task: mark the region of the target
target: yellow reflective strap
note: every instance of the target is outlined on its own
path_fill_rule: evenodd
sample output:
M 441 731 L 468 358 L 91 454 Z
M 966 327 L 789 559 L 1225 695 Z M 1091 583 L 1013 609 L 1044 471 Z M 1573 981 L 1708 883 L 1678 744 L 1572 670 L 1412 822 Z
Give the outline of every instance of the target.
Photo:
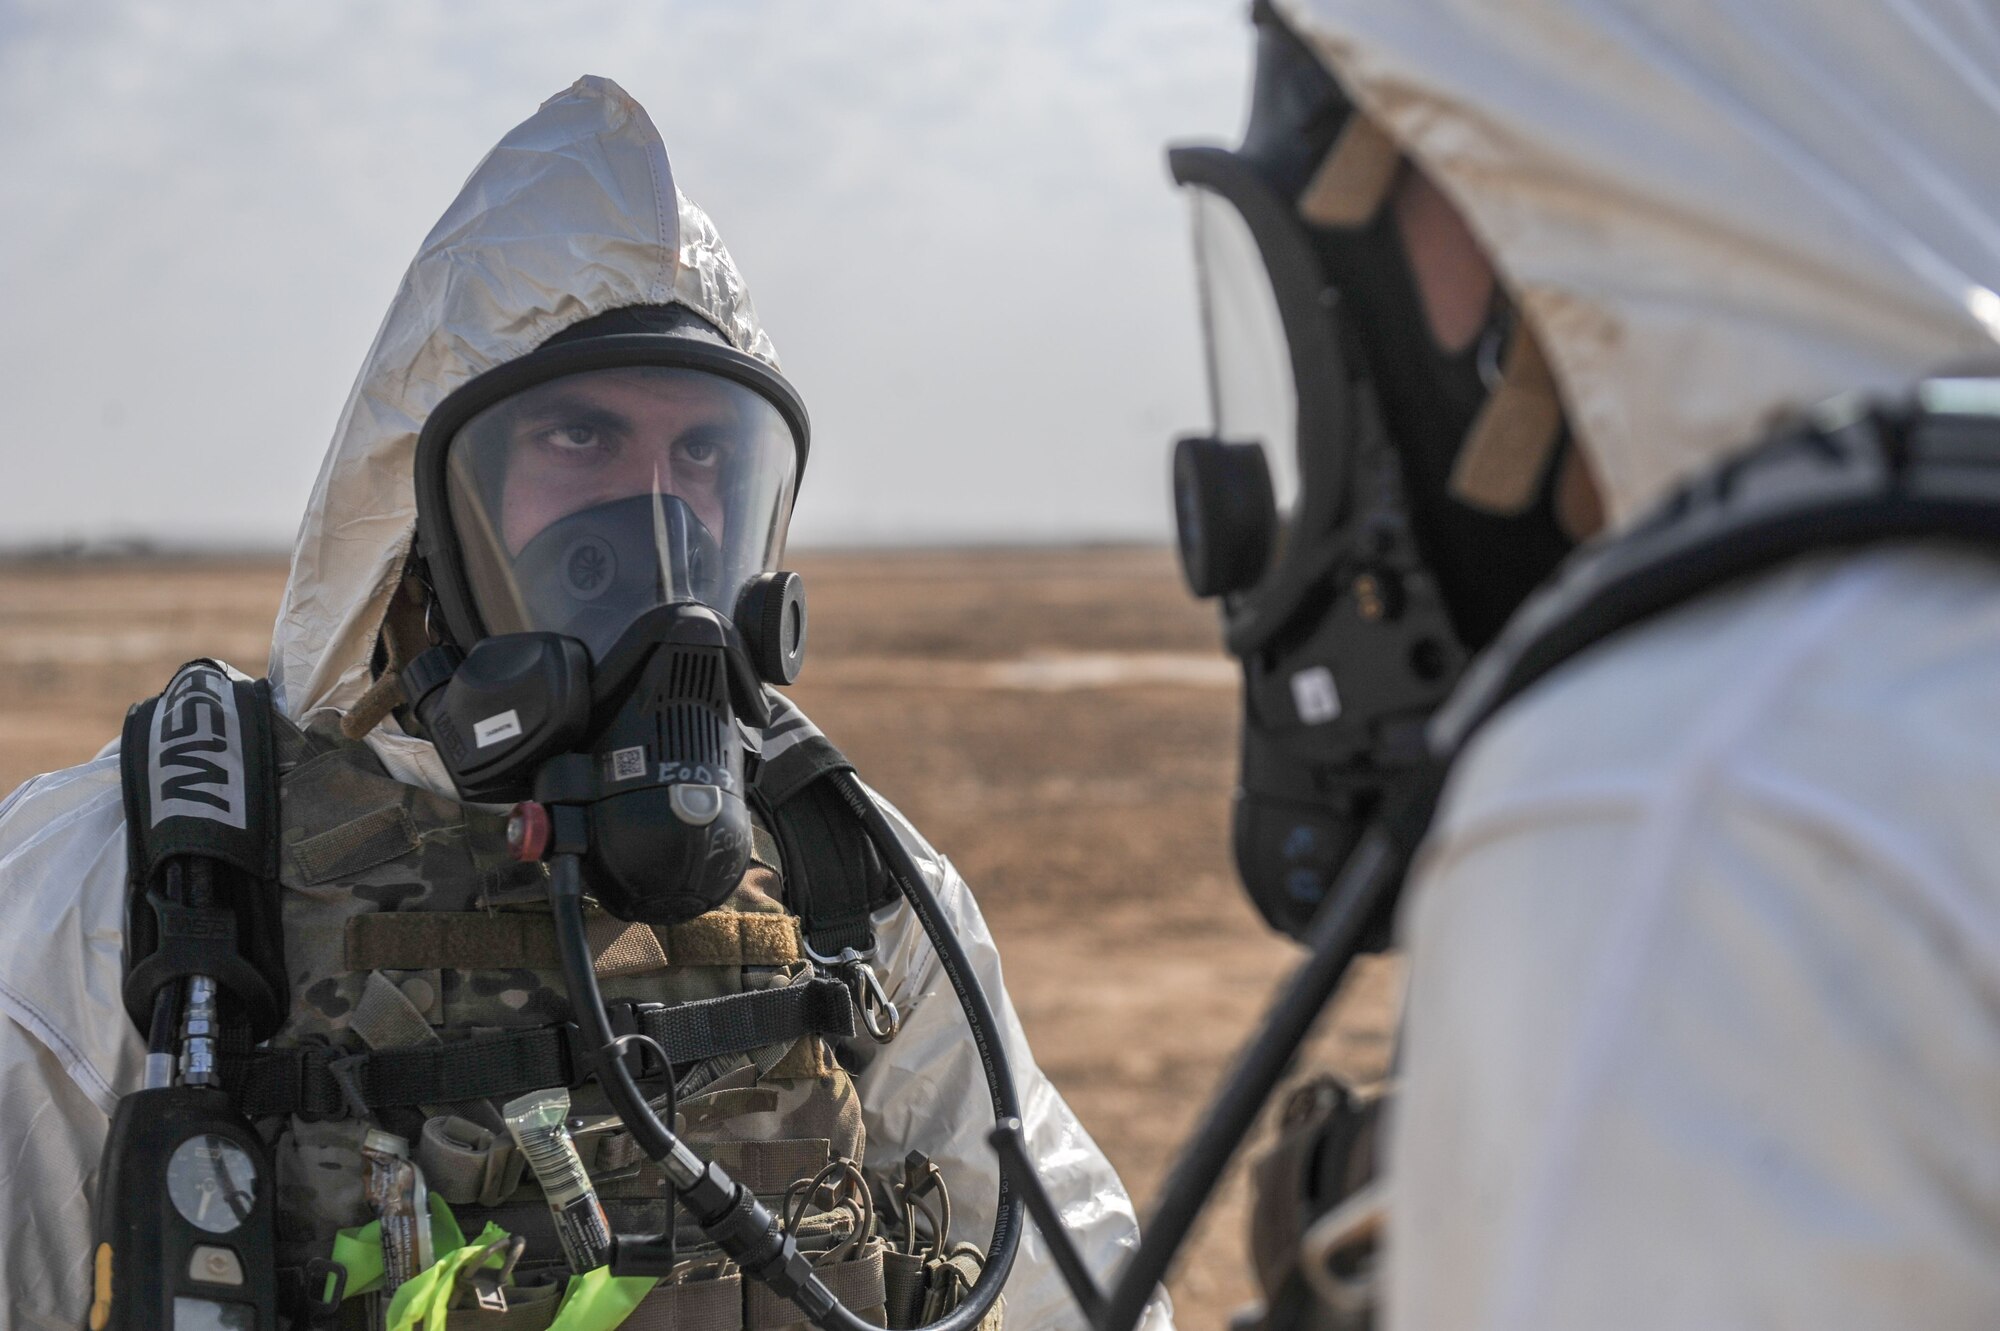
M 332 1259 L 347 1271 L 345 1294 L 348 1298 L 380 1287 L 384 1272 L 379 1219 L 357 1229 L 342 1229 L 336 1236 L 333 1247 Z M 333 1277 L 329 1276 L 328 1287 L 321 1292 L 322 1300 L 331 1294 Z
M 582 1276 L 571 1278 L 560 1309 L 547 1331 L 609 1331 L 623 1323 L 657 1283 L 656 1279 L 644 1277 L 613 1277 L 608 1266 L 596 1268 Z

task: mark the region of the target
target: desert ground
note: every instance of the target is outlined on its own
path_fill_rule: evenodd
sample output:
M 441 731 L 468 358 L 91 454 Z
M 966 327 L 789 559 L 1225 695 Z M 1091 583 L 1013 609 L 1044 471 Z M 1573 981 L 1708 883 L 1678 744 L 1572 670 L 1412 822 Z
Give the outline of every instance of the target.
M 1120 549 L 799 554 L 791 562 L 807 579 L 811 622 L 806 668 L 792 695 L 854 760 L 864 777 L 905 811 L 971 882 L 1005 955 L 1009 987 L 1041 1062 L 1146 1207 L 1176 1147 L 1295 951 L 1264 931 L 1235 885 L 1227 854 L 1227 799 L 1233 775 L 1237 696 L 1211 608 L 1188 600 L 1166 550 Z M 0 792 L 40 772 L 84 760 L 117 735 L 126 705 L 159 689 L 183 659 L 213 654 L 261 674 L 286 568 L 279 559 L 17 561 L 0 565 Z M 1239 1169 L 1170 1282 L 1184 1328 L 1219 1328 L 1249 1298 Z M 1386 1058 L 1394 970 L 1379 964 L 1361 974 L 1314 1044 L 1313 1057 L 1361 1080 L 1380 1074 Z

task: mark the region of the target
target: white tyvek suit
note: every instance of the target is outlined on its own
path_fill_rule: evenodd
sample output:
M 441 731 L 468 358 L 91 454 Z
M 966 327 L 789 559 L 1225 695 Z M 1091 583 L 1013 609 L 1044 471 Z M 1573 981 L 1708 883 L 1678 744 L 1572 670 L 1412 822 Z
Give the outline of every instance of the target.
M 297 720 L 350 707 L 369 683 L 367 661 L 413 536 L 413 445 L 426 414 L 460 383 L 531 349 L 562 328 L 621 305 L 678 301 L 701 313 L 743 351 L 772 359 L 740 278 L 705 215 L 675 191 L 660 138 L 643 110 L 611 82 L 586 77 L 514 129 L 475 170 L 410 267 L 363 367 L 310 500 L 276 628 L 269 671 L 285 712 Z M 0 893 L 12 906 L 0 944 L 0 1306 L 0 1329 L 80 1326 L 87 1304 L 91 1195 L 109 1117 L 118 1096 L 141 1085 L 143 1051 L 118 998 L 125 843 L 116 754 L 29 782 L 0 811 Z M 901 1033 L 859 1077 L 872 1164 L 895 1165 L 913 1148 L 937 1160 L 954 1190 L 955 1237 L 984 1245 L 991 1230 L 996 1163 L 984 1140 L 993 1116 L 956 1001 L 910 911 L 900 905 L 877 917 L 880 972 L 906 1017 Z M 1138 1241 L 1132 1206 L 1109 1164 L 1034 1062 L 1002 983 L 999 957 L 971 894 L 952 867 L 910 834 L 1004 1024 L 1034 1154 L 1071 1225 L 1101 1272 Z M 1007 1292 L 1009 1325 L 1024 1330 L 1080 1323 L 1039 1238 L 1030 1228 Z M 368 740 L 399 778 L 448 793 L 451 785 L 432 747 L 400 732 L 391 719 Z M 1154 1331 L 1169 1329 L 1164 1303 L 1152 1312 Z
M 1389 1322 L 1410 1331 L 1786 1327 L 1992 1327 L 2000 1321 L 2000 568 L 1967 553 L 1918 546 L 1801 561 L 1598 645 L 1504 709 L 1460 762 L 1406 898 L 1402 933 L 1412 956 L 1401 1095 L 1390 1148 Z M 1850 389 L 1899 390 L 1929 370 L 1993 356 L 2000 272 L 2000 19 L 1973 4 L 1604 0 L 1293 0 L 1284 7 L 1352 94 L 1439 182 L 1466 215 L 1540 334 L 1618 525 L 1672 483 L 1758 436 L 1773 413 Z

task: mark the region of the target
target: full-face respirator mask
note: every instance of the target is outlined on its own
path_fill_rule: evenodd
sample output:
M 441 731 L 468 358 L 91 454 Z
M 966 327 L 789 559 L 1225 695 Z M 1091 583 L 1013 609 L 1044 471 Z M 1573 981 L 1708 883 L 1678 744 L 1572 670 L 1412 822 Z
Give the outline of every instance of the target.
M 1169 170 L 1190 195 L 1214 429 L 1176 444 L 1172 482 L 1183 571 L 1196 596 L 1219 598 L 1227 647 L 1245 670 L 1241 778 L 1234 802 L 1233 849 L 1243 884 L 1271 927 L 1300 938 L 1368 824 L 1425 760 L 1425 726 L 1475 653 L 1571 547 L 1552 516 L 1561 414 L 1550 415 L 1538 473 L 1503 503 L 1466 501 L 1457 464 L 1467 440 L 1489 427 L 1510 368 L 1531 341 L 1497 288 L 1483 326 L 1467 347 L 1445 351 L 1432 339 L 1388 198 L 1406 165 L 1266 3 L 1255 7 L 1259 51 L 1249 124 L 1240 148 L 1174 147 Z
M 533 843 L 551 836 L 550 810 L 571 809 L 587 821 L 587 869 L 599 903 L 623 920 L 680 923 L 719 906 L 746 872 L 752 841 L 747 794 L 768 712 L 763 685 L 792 683 L 802 662 L 807 620 L 800 578 L 774 569 L 808 440 L 804 406 L 773 368 L 730 347 L 699 318 L 672 307 L 644 307 L 594 319 L 459 389 L 432 414 L 418 446 L 419 554 L 447 639 L 404 669 L 405 695 L 463 798 L 487 803 L 525 801 L 514 834 Z

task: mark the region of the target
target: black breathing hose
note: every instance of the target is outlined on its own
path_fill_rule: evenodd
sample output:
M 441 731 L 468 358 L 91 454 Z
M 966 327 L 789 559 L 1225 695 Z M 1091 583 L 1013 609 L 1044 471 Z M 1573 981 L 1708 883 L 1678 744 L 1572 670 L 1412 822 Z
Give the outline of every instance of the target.
M 964 1012 L 985 1078 L 996 1124 L 1021 1118 L 1021 1107 L 998 1023 L 969 958 L 914 859 L 878 803 L 850 770 L 839 770 L 828 778 L 862 823 L 928 937 Z M 1022 1226 L 1022 1202 L 1011 1187 L 1005 1169 L 996 1169 L 997 1187 L 994 1225 L 981 1272 L 958 1311 L 923 1331 L 956 1331 L 975 1325 L 998 1296 L 1017 1256 Z M 946 1327 L 968 1309 L 979 1310 L 959 1324 Z
M 1157 1286 L 1163 1281 L 1193 1225 L 1258 1114 L 1355 957 L 1359 938 L 1399 879 L 1408 854 L 1380 827 L 1370 830 L 1347 860 L 1324 908 L 1318 913 L 1305 940 L 1312 952 L 1289 979 L 1265 1021 L 1221 1081 L 1222 1087 L 1166 1180 L 1158 1202 L 1143 1228 L 1143 1239 L 1109 1292 L 1096 1331 L 1133 1331 Z
M 754 1276 L 790 1300 L 822 1331 L 880 1331 L 834 1297 L 770 1211 L 712 1162 L 703 1162 L 651 1109 L 620 1052 L 603 1003 L 586 934 L 582 905 L 584 881 L 579 855 L 561 852 L 551 857 L 550 898 L 560 954 L 575 1017 L 605 1093 L 642 1149 L 662 1166 L 685 1206 L 707 1234 Z M 829 778 L 863 825 L 930 940 L 965 1013 L 986 1080 L 997 1123 L 1020 1117 L 1019 1103 L 996 1020 L 967 956 L 915 861 L 879 807 L 850 772 L 840 770 Z M 997 1299 L 1015 1261 L 1021 1234 L 1021 1204 L 1002 1170 L 999 1179 L 994 1228 L 982 1272 L 955 1310 L 916 1331 L 973 1331 Z

